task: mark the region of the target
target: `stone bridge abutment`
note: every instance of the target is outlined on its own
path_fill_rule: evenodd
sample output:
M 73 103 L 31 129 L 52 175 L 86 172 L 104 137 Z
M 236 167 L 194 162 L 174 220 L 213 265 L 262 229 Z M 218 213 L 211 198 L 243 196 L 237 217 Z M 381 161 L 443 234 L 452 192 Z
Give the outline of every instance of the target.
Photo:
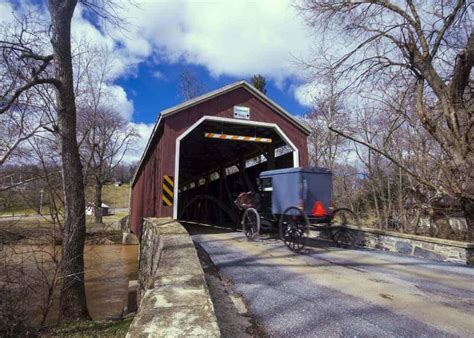
M 209 293 L 204 274 L 193 243 L 190 236 L 180 223 L 170 218 L 144 218 L 140 243 L 139 275 L 137 295 L 138 311 L 130 327 L 127 337 L 147 336 L 154 337 L 200 336 L 211 337 L 220 337 L 220 333 L 212 302 Z

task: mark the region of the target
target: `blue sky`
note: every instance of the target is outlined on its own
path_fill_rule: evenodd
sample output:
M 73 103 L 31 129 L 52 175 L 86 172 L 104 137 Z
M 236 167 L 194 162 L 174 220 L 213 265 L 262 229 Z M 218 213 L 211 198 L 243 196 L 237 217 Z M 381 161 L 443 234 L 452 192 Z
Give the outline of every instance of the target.
M 301 65 L 301 60 L 308 60 L 312 55 L 316 37 L 296 11 L 291 2 L 283 0 L 224 0 L 220 1 L 188 0 L 137 0 L 135 5 L 128 1 L 118 0 L 115 9 L 124 22 L 122 28 L 95 20 L 81 5 L 77 7 L 72 21 L 73 48 L 85 43 L 92 48 L 107 49 L 115 60 L 107 84 L 111 100 L 123 116 L 136 127 L 142 138 L 138 143 L 136 153 L 140 154 L 145 145 L 159 112 L 183 101 L 178 92 L 179 73 L 185 68 L 195 73 L 206 90 L 212 90 L 241 79 L 248 79 L 255 74 L 261 74 L 267 78 L 267 95 L 291 113 L 297 115 L 306 113 L 310 109 L 315 86 L 308 79 L 305 69 Z M 6 24 L 28 12 L 38 13 L 45 22 L 49 21 L 45 0 L 0 0 L 0 23 Z
M 134 108 L 133 118 L 135 122 L 150 123 L 154 123 L 160 111 L 182 102 L 181 98 L 178 91 L 179 80 L 179 76 L 183 69 L 193 72 L 201 82 L 206 91 L 210 91 L 241 79 L 249 79 L 225 75 L 217 77 L 211 76 L 208 70 L 203 66 L 189 65 L 183 62 L 179 62 L 171 64 L 151 65 L 146 63 L 140 64 L 135 75 L 118 78 L 115 82 L 125 89 L 128 97 L 133 100 Z M 277 86 L 272 80 L 267 85 L 267 95 L 291 113 L 296 115 L 303 114 L 308 111 L 308 107 L 303 105 L 296 100 L 291 88 L 298 81 L 293 79 L 289 79 L 282 85 Z M 159 72 L 159 77 L 155 76 L 156 72 Z

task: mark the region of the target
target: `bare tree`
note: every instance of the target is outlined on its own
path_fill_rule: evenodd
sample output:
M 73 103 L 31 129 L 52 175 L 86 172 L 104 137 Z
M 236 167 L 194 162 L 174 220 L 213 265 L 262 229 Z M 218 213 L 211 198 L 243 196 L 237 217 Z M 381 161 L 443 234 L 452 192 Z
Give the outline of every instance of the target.
M 90 179 L 95 190 L 95 223 L 102 223 L 102 190 L 103 186 L 111 177 L 113 171 L 117 166 L 121 164 L 124 157 L 129 149 L 131 144 L 138 136 L 135 130 L 117 112 L 103 108 L 99 108 L 93 111 L 87 110 L 82 111 L 81 113 L 79 130 L 87 135 L 81 145 L 81 154 L 83 159 L 85 171 L 84 170 L 85 180 Z
M 342 125 L 346 124 L 347 118 L 341 91 L 338 87 L 333 73 L 328 72 L 328 76 L 323 83 L 319 79 L 319 85 L 322 86 L 321 93 L 317 95 L 313 98 L 314 109 L 301 120 L 310 128 L 311 132 L 309 139 L 310 160 L 312 165 L 325 167 L 333 171 L 337 158 L 341 157 L 342 153 L 348 150 L 344 148 L 348 143 L 345 138 L 327 128 L 327 126 L 335 124 Z
M 3 127 L 0 131 L 0 166 L 5 163 L 7 159 L 15 154 L 27 140 L 50 124 L 49 120 L 41 113 L 43 113 L 42 109 L 36 109 L 30 105 L 24 106 L 16 105 L 14 109 L 9 110 L 0 116 L 0 123 Z
M 16 246 L 14 238 L 11 243 L 2 243 L 0 253 L 0 288 L 2 295 L 0 302 L 0 333 L 4 336 L 22 336 L 35 334 L 39 326 L 44 327 L 52 306 L 56 287 L 59 282 L 59 266 L 60 252 L 54 240 L 54 233 L 50 232 L 51 240 L 47 245 L 40 245 L 24 243 Z M 4 227 L 0 232 L 9 232 Z M 10 226 L 16 227 L 15 221 Z M 34 308 L 30 305 L 34 303 Z
M 39 55 L 39 51 L 47 44 L 41 21 L 36 15 L 28 14 L 23 22 L 19 21 L 9 24 L 0 25 L 0 49 L 1 53 L 0 60 L 0 122 L 2 126 L 0 130 L 0 165 L 4 164 L 24 142 L 48 125 L 50 121 L 42 106 L 42 98 L 32 89 L 36 86 L 44 89 L 52 82 L 50 77 L 52 73 L 50 65 L 52 57 Z
M 201 81 L 196 73 L 185 67 L 181 72 L 179 77 L 178 90 L 179 94 L 183 101 L 189 100 L 193 98 L 203 94 L 205 92 L 205 88 Z
M 53 306 L 53 300 L 57 294 L 57 287 L 60 283 L 59 275 L 60 271 L 60 249 L 57 244 L 61 242 L 62 233 L 61 226 L 63 217 L 62 186 L 56 140 L 53 134 L 46 132 L 40 132 L 26 140 L 28 145 L 22 153 L 16 156 L 14 165 L 10 165 L 10 169 L 3 168 L 5 172 L 12 172 L 19 177 L 23 176 L 28 179 L 20 179 L 21 185 L 15 185 L 10 189 L 1 191 L 1 194 L 10 193 L 10 198 L 21 201 L 21 206 L 34 210 L 38 213 L 38 219 L 28 224 L 28 235 L 23 239 L 22 224 L 15 220 L 2 222 L 0 229 L 0 235 L 11 234 L 5 239 L 2 235 L 2 242 L 0 251 L 1 275 L 0 279 L 2 298 L 0 305 L 0 331 L 8 336 L 34 333 L 40 327 L 44 326 Z M 40 225 L 47 224 L 47 228 Z M 33 302 L 36 306 L 30 307 Z M 18 331 L 13 334 L 12 330 Z
M 28 140 L 29 148 L 29 152 L 22 157 L 20 163 L 35 163 L 35 176 L 36 180 L 39 184 L 36 190 L 42 194 L 42 201 L 38 204 L 37 199 L 29 200 L 37 194 L 28 194 L 24 196 L 25 204 L 47 220 L 52 225 L 53 237 L 62 238 L 62 224 L 64 217 L 64 194 L 62 193 L 61 174 L 60 164 L 57 144 L 54 139 L 54 134 L 46 133 L 36 135 Z
M 0 115 L 18 106 L 27 94 L 39 86 L 51 86 L 56 91 L 55 108 L 56 115 L 54 129 L 61 156 L 63 187 L 65 199 L 64 236 L 60 268 L 61 272 L 60 314 L 62 319 L 89 318 L 85 294 L 84 279 L 84 264 L 83 253 L 85 237 L 85 206 L 82 168 L 76 136 L 76 106 L 75 102 L 71 45 L 71 22 L 78 0 L 49 0 L 48 5 L 51 22 L 49 30 L 41 28 L 48 26 L 31 19 L 34 16 L 26 16 L 17 22 L 16 28 L 4 34 L 0 40 L 0 49 L 6 63 L 2 65 L 3 79 L 9 81 L 2 84 Z M 83 1 L 93 9 L 102 8 L 103 1 Z M 47 52 L 49 43 L 52 48 L 52 53 Z
M 76 130 L 76 106 L 75 102 L 71 46 L 71 20 L 78 0 L 49 0 L 49 9 L 51 21 L 53 55 L 55 63 L 55 78 L 57 123 L 58 127 L 57 135 L 62 161 L 62 172 L 65 200 L 65 208 L 64 231 L 62 247 L 61 270 L 60 319 L 66 319 L 89 318 L 85 293 L 84 276 L 84 261 L 83 254 L 85 239 L 85 203 L 82 168 L 77 141 Z
M 346 83 L 353 91 L 370 93 L 386 91 L 403 83 L 413 100 L 417 119 L 426 132 L 437 142 L 445 157 L 450 179 L 434 183 L 422 178 L 386 151 L 349 133 L 335 125 L 330 126 L 331 130 L 369 148 L 387 158 L 413 177 L 443 195 L 455 196 L 462 204 L 470 231 L 470 238 L 474 239 L 474 188 L 473 111 L 472 82 L 470 76 L 474 60 L 474 32 L 469 10 L 473 2 L 460 0 L 452 2 L 417 3 L 408 0 L 404 3 L 379 0 L 355 1 L 332 1 L 306 0 L 299 5 L 309 23 L 321 29 L 333 38 L 336 33 L 351 41 L 346 49 L 341 49 L 334 67 L 338 80 Z
M 302 122 L 310 128 L 311 132 L 308 138 L 309 158 L 311 165 L 318 167 L 324 167 L 333 170 L 337 159 L 341 157 L 341 153 L 347 151 L 343 148 L 345 141 L 345 139 L 339 135 L 327 129 L 327 124 L 328 122 L 322 114 L 321 114 L 316 110 L 302 118 Z
M 85 44 L 75 61 L 76 65 L 78 80 L 76 84 L 76 95 L 79 109 L 78 122 L 78 128 L 81 157 L 84 169 L 84 183 L 93 185 L 95 192 L 95 223 L 102 223 L 102 187 L 110 178 L 114 170 L 120 165 L 132 142 L 136 140 L 138 134 L 122 116 L 115 106 L 114 96 L 110 89 L 114 61 L 113 54 L 106 48 L 94 48 Z
M 47 42 L 48 32 L 30 16 L 26 16 L 1 37 L 0 48 L 6 64 L 2 66 L 3 78 L 9 81 L 2 85 L 2 104 L 0 111 L 2 115 L 21 106 L 28 94 L 36 88 L 47 85 L 52 86 L 56 92 L 56 124 L 54 129 L 61 153 L 63 186 L 65 202 L 64 236 L 60 267 L 61 277 L 60 315 L 63 319 L 89 318 L 85 295 L 83 250 L 85 237 L 84 192 L 81 166 L 76 137 L 76 113 L 73 86 L 73 77 L 71 49 L 71 21 L 77 1 L 71 0 L 66 1 L 50 0 L 49 5 L 51 20 L 51 42 L 53 53 L 47 54 Z

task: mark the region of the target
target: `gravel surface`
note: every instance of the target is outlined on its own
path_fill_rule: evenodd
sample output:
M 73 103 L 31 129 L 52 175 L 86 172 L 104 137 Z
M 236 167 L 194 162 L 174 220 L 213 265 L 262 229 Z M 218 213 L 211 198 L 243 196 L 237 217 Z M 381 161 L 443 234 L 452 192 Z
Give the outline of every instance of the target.
M 248 242 L 241 233 L 211 230 L 194 226 L 190 230 L 195 241 L 205 250 L 220 273 L 233 282 L 235 289 L 241 294 L 258 322 L 269 335 L 274 337 L 349 336 L 474 336 L 474 269 L 470 267 L 453 265 L 391 254 L 378 251 L 341 249 L 322 243 L 320 248 L 309 248 L 297 255 L 287 250 L 280 241 L 270 239 Z

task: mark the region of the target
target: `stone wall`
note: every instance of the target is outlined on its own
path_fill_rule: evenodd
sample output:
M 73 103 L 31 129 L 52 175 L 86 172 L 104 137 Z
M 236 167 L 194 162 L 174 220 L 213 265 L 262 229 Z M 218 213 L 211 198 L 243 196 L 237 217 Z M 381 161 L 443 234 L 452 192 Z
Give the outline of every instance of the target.
M 474 264 L 474 243 L 469 243 L 421 236 L 368 228 L 347 226 L 347 231 L 351 234 L 353 246 L 371 248 L 411 255 L 434 260 L 444 261 L 448 261 L 466 264 Z
M 108 230 L 120 230 L 125 233 L 125 232 L 129 232 L 128 223 L 128 215 L 112 223 L 105 226 L 105 229 Z
M 139 278 L 138 285 L 138 296 L 139 308 L 126 337 L 146 336 L 161 337 L 177 337 L 194 336 L 219 337 L 220 333 L 215 315 L 213 306 L 201 266 L 191 238 L 181 224 L 169 218 L 148 218 L 144 220 L 140 242 Z

